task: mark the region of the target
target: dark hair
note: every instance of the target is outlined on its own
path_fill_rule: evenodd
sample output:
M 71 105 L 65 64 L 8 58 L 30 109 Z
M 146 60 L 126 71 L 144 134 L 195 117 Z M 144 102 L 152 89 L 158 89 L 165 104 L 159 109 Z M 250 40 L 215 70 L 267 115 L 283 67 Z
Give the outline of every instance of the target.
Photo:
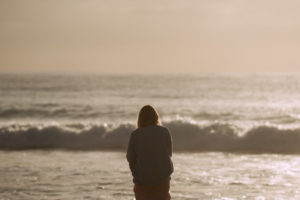
M 141 109 L 138 116 L 137 127 L 140 128 L 147 126 L 156 125 L 160 125 L 159 116 L 156 110 L 150 105 L 146 105 L 141 108 Z

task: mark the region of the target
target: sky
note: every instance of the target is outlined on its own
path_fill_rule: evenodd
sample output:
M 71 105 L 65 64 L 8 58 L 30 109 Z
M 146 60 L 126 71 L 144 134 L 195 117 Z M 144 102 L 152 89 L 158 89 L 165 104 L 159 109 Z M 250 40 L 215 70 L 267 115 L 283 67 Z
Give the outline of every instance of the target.
M 300 72 L 300 0 L 294 0 L 128 0 L 0 0 L 0 72 L 46 72 L 81 73 L 85 72 L 98 73 L 205 73 L 228 72 Z

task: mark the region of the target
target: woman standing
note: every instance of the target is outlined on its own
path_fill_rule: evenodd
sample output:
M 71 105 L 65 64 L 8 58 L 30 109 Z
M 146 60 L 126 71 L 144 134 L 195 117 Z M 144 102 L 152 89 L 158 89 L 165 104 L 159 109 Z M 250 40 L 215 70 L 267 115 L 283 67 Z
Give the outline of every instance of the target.
M 169 192 L 171 175 L 173 171 L 173 164 L 171 159 L 172 153 L 172 139 L 168 129 L 160 125 L 159 116 L 155 109 L 151 105 L 146 105 L 140 110 L 137 125 L 137 129 L 131 133 L 126 156 L 129 163 L 129 166 L 133 176 L 134 188 L 135 196 L 136 200 L 170 200 L 171 198 Z

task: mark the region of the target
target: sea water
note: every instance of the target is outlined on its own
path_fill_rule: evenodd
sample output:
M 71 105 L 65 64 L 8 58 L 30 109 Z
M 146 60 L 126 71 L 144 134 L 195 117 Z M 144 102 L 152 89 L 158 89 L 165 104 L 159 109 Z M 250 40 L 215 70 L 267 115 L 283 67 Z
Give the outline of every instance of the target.
M 0 152 L 0 175 L 1 179 L 0 186 L 0 199 L 40 200 L 45 199 L 58 199 L 71 200 L 78 199 L 111 200 L 132 200 L 134 196 L 132 178 L 126 162 L 124 152 L 83 151 L 20 151 Z M 181 152 L 173 155 L 175 171 L 171 180 L 171 193 L 172 199 L 180 200 L 215 199 L 300 199 L 300 156 L 294 155 L 262 154 L 258 155 L 252 154 L 237 154 L 217 152 L 201 153 L 185 153 Z
M 216 74 L 194 75 L 87 75 L 37 74 L 0 74 L 0 199 L 133 199 L 132 180 L 125 156 L 129 133 L 135 128 L 137 114 L 142 105 L 151 104 L 160 112 L 162 124 L 168 127 L 173 137 L 174 151 L 173 158 L 175 169 L 171 182 L 172 199 L 299 199 L 300 125 L 300 74 Z

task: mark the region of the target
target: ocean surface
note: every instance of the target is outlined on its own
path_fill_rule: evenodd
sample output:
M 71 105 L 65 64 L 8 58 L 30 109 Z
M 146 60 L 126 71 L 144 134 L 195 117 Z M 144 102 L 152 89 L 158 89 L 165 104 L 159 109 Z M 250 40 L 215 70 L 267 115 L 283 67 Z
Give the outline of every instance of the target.
M 138 110 L 145 104 L 151 104 L 158 110 L 163 125 L 169 128 L 173 138 L 175 171 L 172 177 L 171 190 L 173 199 L 300 199 L 300 100 L 300 74 L 290 73 L 272 74 L 213 74 L 191 75 L 108 75 L 24 74 L 0 74 L 0 199 L 133 199 L 132 182 L 125 156 L 125 152 L 130 132 L 135 129 Z

